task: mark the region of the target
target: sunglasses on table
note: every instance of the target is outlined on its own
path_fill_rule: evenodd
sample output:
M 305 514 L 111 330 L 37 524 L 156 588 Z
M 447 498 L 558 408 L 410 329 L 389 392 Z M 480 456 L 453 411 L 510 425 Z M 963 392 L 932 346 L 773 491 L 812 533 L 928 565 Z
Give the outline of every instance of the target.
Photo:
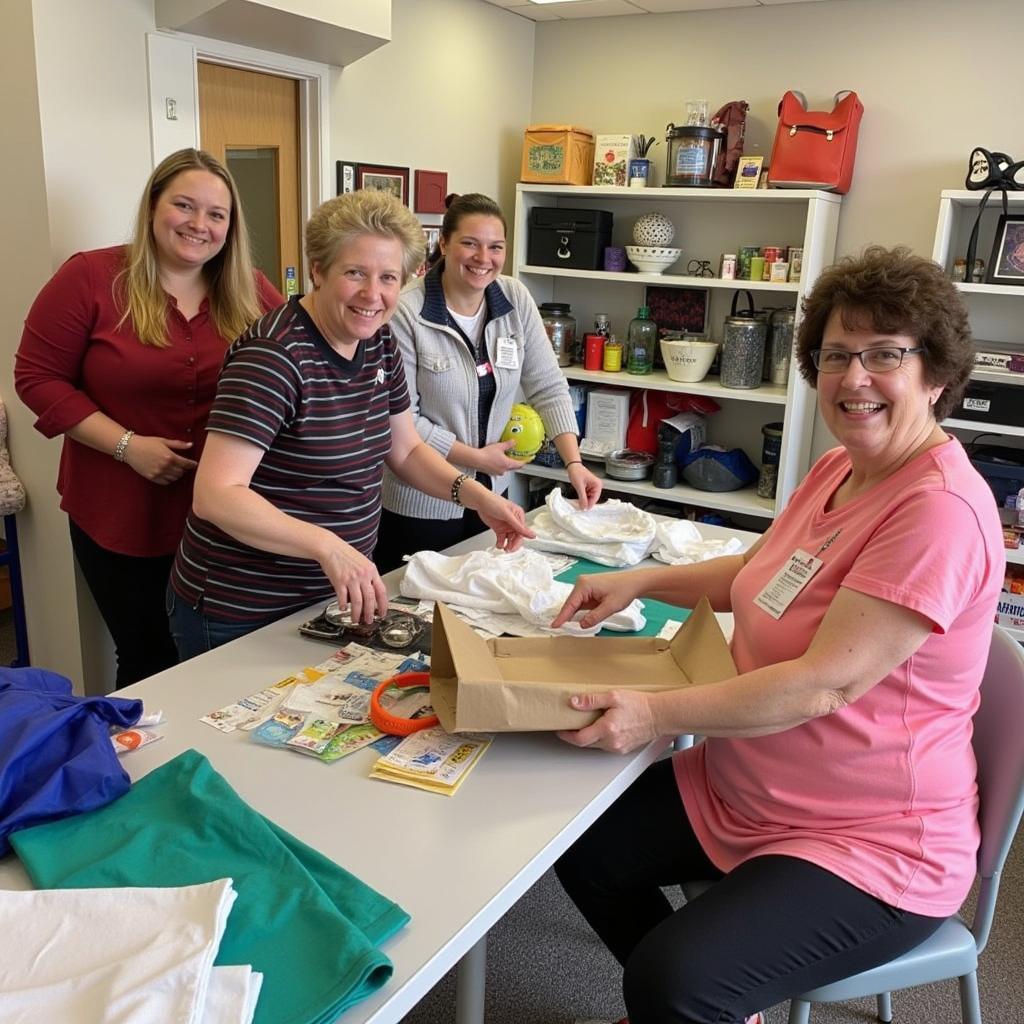
M 854 357 L 858 358 L 864 368 L 870 372 L 883 373 L 895 370 L 901 366 L 905 356 L 922 353 L 926 350 L 922 347 L 911 348 L 899 347 L 879 347 L 854 352 L 836 348 L 824 348 L 812 350 L 810 355 L 815 368 L 822 373 L 840 373 L 846 371 Z

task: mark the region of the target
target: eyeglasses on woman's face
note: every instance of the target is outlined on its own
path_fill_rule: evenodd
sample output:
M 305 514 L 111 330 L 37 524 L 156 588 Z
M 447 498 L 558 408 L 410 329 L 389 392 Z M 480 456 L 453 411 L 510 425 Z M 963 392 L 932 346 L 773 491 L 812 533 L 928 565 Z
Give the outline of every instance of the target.
M 828 374 L 845 372 L 854 357 L 858 358 L 863 368 L 872 373 L 884 373 L 896 370 L 901 366 L 905 356 L 922 353 L 926 350 L 922 347 L 910 348 L 893 346 L 872 348 L 856 351 L 850 351 L 839 348 L 823 348 L 812 350 L 810 354 L 813 364 L 819 372 Z

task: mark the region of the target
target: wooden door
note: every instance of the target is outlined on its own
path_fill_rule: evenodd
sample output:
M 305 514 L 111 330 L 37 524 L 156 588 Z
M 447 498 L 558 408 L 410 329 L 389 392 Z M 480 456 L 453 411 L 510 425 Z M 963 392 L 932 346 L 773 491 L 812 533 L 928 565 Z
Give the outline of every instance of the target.
M 283 292 L 297 292 L 302 278 L 300 253 L 299 110 L 298 83 L 292 79 L 199 61 L 198 70 L 201 147 L 225 163 L 237 183 L 252 241 L 254 263 Z

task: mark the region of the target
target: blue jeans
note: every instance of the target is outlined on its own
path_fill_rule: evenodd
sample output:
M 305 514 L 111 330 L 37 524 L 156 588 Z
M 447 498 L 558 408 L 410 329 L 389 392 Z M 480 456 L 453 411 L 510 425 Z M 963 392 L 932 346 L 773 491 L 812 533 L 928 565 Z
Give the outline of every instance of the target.
M 180 661 L 188 660 L 256 630 L 265 624 L 227 622 L 213 619 L 192 607 L 168 585 L 166 590 L 165 603 L 171 633 Z

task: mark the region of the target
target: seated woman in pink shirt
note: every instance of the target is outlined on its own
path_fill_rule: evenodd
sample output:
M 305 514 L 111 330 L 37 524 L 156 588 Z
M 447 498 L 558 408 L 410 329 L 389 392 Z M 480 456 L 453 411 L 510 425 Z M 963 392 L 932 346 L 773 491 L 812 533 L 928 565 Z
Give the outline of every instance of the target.
M 717 610 L 734 612 L 736 677 L 713 685 L 651 694 L 623 690 L 573 698 L 573 706 L 599 714 L 593 724 L 561 737 L 574 744 L 624 752 L 658 738 L 694 732 L 707 740 L 651 767 L 559 861 L 556 871 L 570 896 L 624 968 L 624 997 L 630 1023 L 757 1021 L 758 1009 L 882 963 L 920 943 L 960 906 L 973 880 L 978 839 L 976 785 L 971 733 L 1004 564 L 1000 526 L 993 496 L 957 441 L 938 426 L 960 401 L 974 361 L 967 314 L 957 291 L 936 265 L 905 250 L 872 248 L 823 272 L 807 299 L 796 345 L 800 371 L 817 390 L 820 413 L 841 445 L 821 457 L 770 528 L 747 553 L 693 565 L 582 577 L 552 625 L 558 626 L 582 608 L 588 627 L 642 595 L 690 607 L 705 593 Z M 717 884 L 674 913 L 659 887 L 703 878 Z

